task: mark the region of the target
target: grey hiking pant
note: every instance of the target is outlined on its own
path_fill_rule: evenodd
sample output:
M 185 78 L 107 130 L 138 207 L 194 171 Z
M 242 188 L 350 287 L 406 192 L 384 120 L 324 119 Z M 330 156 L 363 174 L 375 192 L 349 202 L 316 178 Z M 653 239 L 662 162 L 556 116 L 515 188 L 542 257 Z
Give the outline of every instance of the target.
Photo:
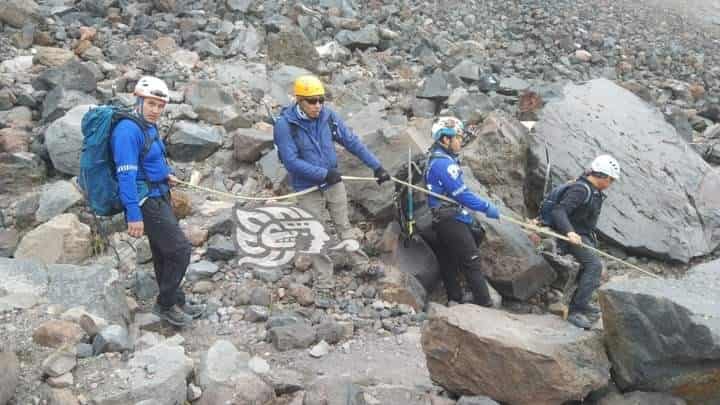
M 569 253 L 577 260 L 581 267 L 578 276 L 578 287 L 570 303 L 569 308 L 570 312 L 586 312 L 589 307 L 593 292 L 600 286 L 602 270 L 602 263 L 597 255 L 593 252 L 586 248 L 568 243 L 564 241 L 560 246 L 563 251 Z M 585 235 L 581 235 L 583 244 L 595 247 L 595 243 L 593 239 Z
M 317 191 L 297 197 L 299 206 L 309 212 L 319 220 L 323 220 L 325 211 L 327 209 L 338 235 L 341 240 L 350 239 L 353 237 L 349 220 L 348 211 L 348 203 L 346 189 L 342 181 L 331 186 L 324 190 Z

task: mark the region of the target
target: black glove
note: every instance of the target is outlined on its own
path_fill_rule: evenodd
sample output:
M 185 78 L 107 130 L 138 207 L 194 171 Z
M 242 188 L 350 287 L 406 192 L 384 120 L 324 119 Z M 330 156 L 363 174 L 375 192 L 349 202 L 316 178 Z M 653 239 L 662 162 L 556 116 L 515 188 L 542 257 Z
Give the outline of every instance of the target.
M 386 181 L 390 180 L 391 178 L 387 171 L 381 166 L 374 170 L 374 176 L 377 178 L 377 182 L 379 185 Z
M 335 169 L 328 169 L 324 182 L 329 186 L 336 184 L 342 181 L 341 174 Z

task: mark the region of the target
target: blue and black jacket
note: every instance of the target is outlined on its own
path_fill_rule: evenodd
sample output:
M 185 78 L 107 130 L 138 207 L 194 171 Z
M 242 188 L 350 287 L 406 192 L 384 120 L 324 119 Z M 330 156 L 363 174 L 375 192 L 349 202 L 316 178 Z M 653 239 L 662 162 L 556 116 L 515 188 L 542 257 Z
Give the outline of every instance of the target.
M 165 158 L 165 148 L 155 125 L 149 125 L 144 132 L 137 123 L 129 119 L 124 119 L 117 124 L 113 130 L 111 142 L 117 177 L 121 202 L 125 208 L 127 222 L 137 222 L 143 219 L 140 207 L 147 197 L 157 197 L 165 195 L 169 190 L 167 179 L 172 172 Z M 139 162 L 146 140 L 146 133 L 149 138 L 150 146 L 144 157 L 143 162 Z
M 344 123 L 336 113 L 324 105 L 317 119 L 310 119 L 299 112 L 299 106 L 295 103 L 283 109 L 275 124 L 274 135 L 280 158 L 289 173 L 292 186 L 297 192 L 318 185 L 322 185 L 329 169 L 337 169 L 337 159 L 334 143 L 339 143 L 347 150 L 360 159 L 365 165 L 374 170 L 381 166 L 378 159 Z M 335 138 L 330 124 L 331 118 L 337 129 Z
M 458 157 L 448 152 L 440 146 L 434 146 L 431 151 L 426 172 L 426 187 L 432 192 L 444 195 L 460 203 L 462 207 L 458 208 L 458 212 L 455 217 L 458 221 L 469 224 L 473 223 L 473 218 L 467 209 L 482 212 L 486 212 L 490 206 L 488 202 L 471 192 L 464 183 L 463 174 Z M 431 195 L 428 195 L 428 206 L 432 209 L 436 209 L 442 207 L 446 203 Z

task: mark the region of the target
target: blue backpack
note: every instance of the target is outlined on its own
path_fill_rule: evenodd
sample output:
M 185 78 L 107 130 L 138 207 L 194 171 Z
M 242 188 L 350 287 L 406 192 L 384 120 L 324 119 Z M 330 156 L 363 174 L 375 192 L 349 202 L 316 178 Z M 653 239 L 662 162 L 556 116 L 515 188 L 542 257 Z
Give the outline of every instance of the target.
M 549 227 L 553 227 L 552 212 L 554 208 L 561 199 L 568 188 L 576 184 L 580 184 L 585 187 L 588 193 L 583 203 L 584 206 L 589 203 L 592 196 L 592 192 L 588 184 L 582 181 L 575 181 L 566 183 L 553 188 L 544 199 L 539 210 L 539 217 L 542 224 Z
M 113 129 L 122 119 L 131 119 L 140 127 L 145 135 L 145 142 L 138 162 L 143 162 L 145 156 L 152 145 L 152 141 L 146 131 L 144 123 L 129 110 L 111 105 L 102 105 L 91 109 L 83 116 L 81 126 L 83 137 L 83 143 L 80 161 L 80 173 L 78 177 L 78 183 L 84 194 L 90 208 L 96 215 L 105 216 L 111 216 L 123 212 L 124 208 L 119 196 L 119 188 L 116 176 L 116 169 L 110 142 Z

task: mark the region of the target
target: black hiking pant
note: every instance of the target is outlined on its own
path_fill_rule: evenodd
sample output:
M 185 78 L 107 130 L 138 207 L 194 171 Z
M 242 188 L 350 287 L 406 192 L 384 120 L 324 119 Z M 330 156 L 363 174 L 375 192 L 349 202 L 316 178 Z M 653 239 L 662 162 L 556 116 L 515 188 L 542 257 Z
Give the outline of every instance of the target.
M 580 312 L 584 313 L 588 311 L 593 292 L 600 286 L 602 270 L 602 263 L 597 255 L 593 252 L 586 248 L 569 243 L 562 240 L 559 246 L 562 251 L 571 255 L 577 260 L 581 267 L 579 271 L 577 283 L 578 283 L 577 289 L 569 305 L 569 312 Z M 581 235 L 583 244 L 594 247 L 596 246 L 594 239 L 586 235 Z
M 463 273 L 472 292 L 475 305 L 492 306 L 491 300 L 485 277 L 481 270 L 480 253 L 470 225 L 457 221 L 452 215 L 432 221 L 436 239 L 432 246 L 438 258 L 442 277 L 447 291 L 448 299 L 459 303 L 462 302 L 462 290 L 458 281 L 459 270 Z
M 180 286 L 190 261 L 191 251 L 191 244 L 183 233 L 173 212 L 169 196 L 168 194 L 162 197 L 150 197 L 140 206 L 143 214 L 144 230 L 148 237 L 153 259 L 153 264 L 159 291 L 157 302 L 160 306 L 167 308 L 177 304 L 181 306 L 185 304 L 185 296 Z

